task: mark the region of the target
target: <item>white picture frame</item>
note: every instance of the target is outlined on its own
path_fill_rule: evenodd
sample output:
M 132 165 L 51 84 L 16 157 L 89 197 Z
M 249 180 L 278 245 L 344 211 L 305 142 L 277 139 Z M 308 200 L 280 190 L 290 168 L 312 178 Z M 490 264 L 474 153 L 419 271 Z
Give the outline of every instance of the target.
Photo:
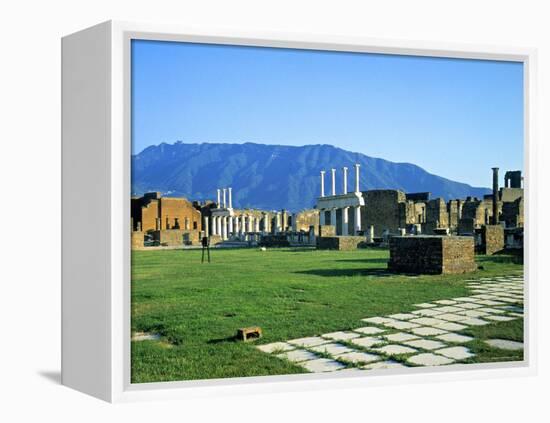
M 211 395 L 342 388 L 365 386 L 531 375 L 536 372 L 536 303 L 537 263 L 534 251 L 537 222 L 537 171 L 535 167 L 536 145 L 535 133 L 536 51 L 528 48 L 468 45 L 400 40 L 389 40 L 321 35 L 256 32 L 241 32 L 208 28 L 195 28 L 110 21 L 67 36 L 62 39 L 62 306 L 62 384 L 110 402 L 162 399 Z M 524 112 L 526 223 L 525 248 L 525 358 L 523 362 L 507 363 L 454 365 L 448 368 L 428 368 L 388 371 L 383 374 L 361 375 L 351 374 L 312 374 L 139 384 L 130 384 L 130 74 L 130 43 L 131 39 L 144 39 L 377 53 L 441 57 L 516 61 L 524 63 Z

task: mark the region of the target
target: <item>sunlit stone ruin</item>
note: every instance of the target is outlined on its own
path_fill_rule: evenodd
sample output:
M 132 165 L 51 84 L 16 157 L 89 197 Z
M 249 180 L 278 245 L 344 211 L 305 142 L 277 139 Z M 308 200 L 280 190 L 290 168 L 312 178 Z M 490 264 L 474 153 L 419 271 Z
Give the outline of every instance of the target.
M 381 189 L 361 190 L 361 165 L 355 165 L 339 169 L 320 170 L 320 194 L 313 209 L 299 211 L 248 209 L 233 208 L 233 187 L 218 188 L 215 193 L 215 199 L 201 202 L 180 198 L 163 197 L 159 192 L 147 193 L 141 197 L 132 198 L 131 215 L 132 249 L 163 248 L 191 248 L 200 246 L 202 237 L 208 237 L 211 246 L 218 248 L 247 247 L 301 247 L 337 250 L 351 250 L 361 248 L 388 248 L 390 252 L 389 270 L 397 272 L 426 273 L 463 273 L 475 270 L 474 253 L 493 255 L 506 250 L 516 251 L 521 258 L 523 249 L 524 203 L 523 179 L 520 171 L 507 171 L 504 177 L 504 186 L 499 187 L 499 168 L 492 168 L 492 193 L 480 198 L 470 197 L 446 201 L 442 198 L 430 198 L 430 192 L 407 193 L 397 189 Z M 348 181 L 350 169 L 353 177 L 353 186 Z

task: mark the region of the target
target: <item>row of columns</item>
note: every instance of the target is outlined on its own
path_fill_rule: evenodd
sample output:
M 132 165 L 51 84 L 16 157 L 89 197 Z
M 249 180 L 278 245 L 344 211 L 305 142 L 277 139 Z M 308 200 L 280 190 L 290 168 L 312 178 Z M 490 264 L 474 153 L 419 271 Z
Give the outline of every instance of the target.
M 361 230 L 361 206 L 355 206 L 351 207 L 346 207 L 340 208 L 342 216 L 341 223 L 341 232 L 343 235 L 347 235 L 351 232 L 356 236 Z M 333 226 L 336 227 L 337 223 L 337 212 L 338 208 L 333 208 L 328 210 L 326 209 L 320 209 L 320 225 L 326 225 L 328 224 Z M 354 213 L 354 224 L 353 231 L 350 231 L 349 223 L 350 219 L 349 220 L 350 209 L 354 209 L 350 212 Z M 330 210 L 330 222 L 328 223 L 326 221 L 326 212 Z
M 260 224 L 263 220 L 263 225 L 262 232 L 269 232 L 271 229 L 271 224 L 269 215 L 265 214 L 260 218 L 253 216 L 239 215 L 241 216 L 211 216 L 211 225 L 206 224 L 206 228 L 211 227 L 210 233 L 213 235 L 218 235 L 222 237 L 222 239 L 228 239 L 230 235 L 235 234 L 256 233 L 260 233 Z
M 354 164 L 355 174 L 355 193 L 360 193 L 360 164 Z M 343 175 L 343 190 L 342 194 L 348 194 L 348 167 L 342 167 Z M 332 167 L 331 172 L 331 195 L 336 197 L 336 169 Z M 325 197 L 325 175 L 326 171 L 322 170 L 320 171 L 321 185 L 321 197 Z
M 217 207 L 220 208 L 232 208 L 232 188 L 231 187 L 227 188 L 217 189 Z

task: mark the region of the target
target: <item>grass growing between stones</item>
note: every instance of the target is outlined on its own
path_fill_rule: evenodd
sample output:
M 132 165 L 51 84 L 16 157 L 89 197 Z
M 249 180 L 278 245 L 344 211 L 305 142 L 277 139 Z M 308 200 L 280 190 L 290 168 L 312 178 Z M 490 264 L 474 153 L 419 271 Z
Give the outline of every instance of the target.
M 464 280 L 522 271 L 522 266 L 500 256 L 494 260 L 490 257 L 481 257 L 483 269 L 473 274 L 454 276 L 412 276 L 390 274 L 385 271 L 388 255 L 387 250 L 367 249 L 346 252 L 293 249 L 274 249 L 261 252 L 256 249 L 212 250 L 212 264 L 201 264 L 201 250 L 174 250 L 136 251 L 132 253 L 132 332 L 160 333 L 163 342 L 147 341 L 132 342 L 132 383 L 302 373 L 305 369 L 255 349 L 255 345 L 365 326 L 361 318 L 412 311 L 414 304 L 468 295 Z M 233 339 L 237 329 L 245 326 L 261 326 L 264 337 L 257 341 L 248 343 L 238 342 Z M 479 357 L 489 359 L 497 354 L 479 347 Z M 499 328 L 516 322 L 487 325 Z M 174 346 L 167 349 L 166 342 Z

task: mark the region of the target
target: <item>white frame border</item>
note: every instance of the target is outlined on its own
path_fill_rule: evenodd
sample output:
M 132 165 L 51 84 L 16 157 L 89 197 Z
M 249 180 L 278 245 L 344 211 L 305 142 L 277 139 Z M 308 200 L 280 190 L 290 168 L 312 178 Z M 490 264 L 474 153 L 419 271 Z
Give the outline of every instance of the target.
M 110 398 L 113 402 L 263 393 L 376 386 L 386 385 L 525 376 L 537 374 L 536 340 L 536 233 L 529 229 L 538 225 L 537 194 L 535 96 L 537 50 L 526 48 L 458 44 L 297 33 L 249 32 L 232 30 L 121 22 L 110 22 L 111 34 L 111 153 L 109 158 L 111 177 L 110 211 L 111 243 L 109 294 L 110 311 L 111 391 Z M 130 151 L 130 40 L 136 38 L 157 40 L 344 51 L 456 58 L 515 61 L 524 63 L 524 151 L 526 235 L 525 240 L 525 305 L 527 312 L 525 318 L 525 358 L 524 362 L 458 365 L 448 367 L 409 369 L 405 371 L 387 371 L 366 375 L 330 375 L 308 374 L 140 384 L 130 384 Z

